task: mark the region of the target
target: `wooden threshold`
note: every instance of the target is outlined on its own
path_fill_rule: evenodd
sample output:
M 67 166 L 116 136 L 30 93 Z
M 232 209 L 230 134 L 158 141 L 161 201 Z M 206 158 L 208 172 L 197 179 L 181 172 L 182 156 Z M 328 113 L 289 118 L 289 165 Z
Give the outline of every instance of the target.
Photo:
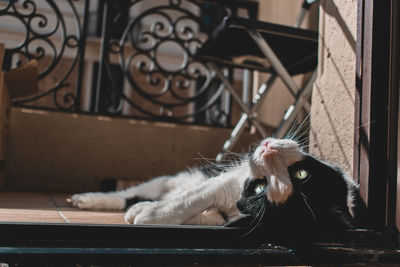
M 68 194 L 58 193 L 43 193 L 21 192 L 0 192 L 0 222 L 24 222 L 47 223 L 78 223 L 101 224 L 125 224 L 124 219 L 124 211 L 93 211 L 81 210 L 73 207 L 66 200 L 69 196 Z
M 246 235 L 247 229 L 226 227 L 160 225 L 128 225 L 124 223 L 124 211 L 117 212 L 103 211 L 87 211 L 74 208 L 66 201 L 68 194 L 54 193 L 8 192 L 0 192 L 0 257 L 3 262 L 19 264 L 25 266 L 65 263 L 116 264 L 144 263 L 149 264 L 247 264 L 280 265 L 341 264 L 391 264 L 396 267 L 400 260 L 400 254 L 397 243 L 391 246 L 387 240 L 392 237 L 378 232 L 362 231 L 351 231 L 342 237 L 331 237 L 311 245 L 286 247 L 271 245 L 268 240 L 262 240 Z

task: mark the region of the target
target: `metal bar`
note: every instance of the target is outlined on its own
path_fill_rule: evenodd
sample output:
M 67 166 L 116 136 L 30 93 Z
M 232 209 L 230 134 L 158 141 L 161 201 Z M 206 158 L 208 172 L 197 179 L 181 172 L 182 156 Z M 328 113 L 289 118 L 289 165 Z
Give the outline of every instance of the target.
M 256 114 L 252 114 L 251 110 L 242 102 L 241 98 L 237 93 L 230 83 L 223 74 L 216 64 L 212 62 L 211 62 L 207 65 L 213 70 L 214 70 L 219 79 L 222 81 L 226 88 L 231 94 L 234 99 L 240 107 L 242 111 L 249 115 L 249 120 L 250 118 L 252 124 L 256 127 L 257 130 L 263 138 L 267 137 L 267 135 L 265 131 L 262 126 L 258 123 L 258 121 L 254 119 L 254 115 Z
M 315 80 L 317 76 L 317 71 L 314 71 L 313 73 L 307 82 L 305 86 L 299 93 L 294 104 L 290 106 L 288 110 L 285 114 L 283 119 L 277 129 L 274 135 L 275 138 L 283 138 L 284 136 L 290 128 L 295 119 L 295 118 L 298 113 L 303 107 L 304 105 L 308 100 L 311 93 L 312 87 Z
M 296 96 L 298 89 L 297 85 L 296 85 L 288 72 L 267 42 L 265 41 L 259 32 L 250 29 L 249 34 L 256 43 L 260 49 L 261 51 L 271 64 L 278 76 L 280 76 L 282 80 L 288 88 L 288 89 L 293 96 Z M 268 67 L 270 66 L 265 66 Z
M 279 59 L 275 54 L 272 49 L 268 44 L 262 37 L 260 33 L 252 31 L 249 31 L 250 34 L 273 67 L 277 74 L 282 80 L 285 84 L 292 95 L 292 96 L 296 97 L 299 90 L 297 86 L 288 72 Z M 306 112 L 310 112 L 310 106 L 307 101 L 304 105 Z M 270 67 L 267 64 L 266 67 Z
M 275 81 L 277 76 L 275 74 L 271 74 L 273 75 L 265 82 L 261 85 L 257 92 L 256 96 L 254 97 L 252 111 L 256 110 L 260 104 L 264 96 L 265 95 L 269 92 L 272 86 L 272 85 Z
M 247 121 L 249 117 L 247 113 L 243 113 L 241 117 L 232 131 L 230 137 L 225 142 L 223 148 L 219 154 L 217 156 L 215 161 L 220 162 L 227 151 L 233 147 L 237 142 L 238 139 L 243 131 Z M 260 101 L 263 97 L 264 95 L 268 93 L 272 85 L 276 78 L 276 75 L 272 75 L 266 82 L 262 84 L 262 85 L 257 92 L 257 93 L 253 102 L 253 107 L 252 105 L 251 112 L 252 112 L 258 108 Z M 266 136 L 267 135 L 263 136 L 265 138 Z
M 301 25 L 303 21 L 308 10 L 306 8 L 302 7 L 297 17 L 296 18 L 295 22 L 293 26 L 296 28 L 299 28 Z
M 85 0 L 83 22 L 81 34 L 79 42 L 79 48 L 80 50 L 78 70 L 77 77 L 77 83 L 76 100 L 75 105 L 76 105 L 75 109 L 80 111 L 81 109 L 81 96 L 84 70 L 85 56 L 85 52 L 87 36 L 88 23 L 89 9 L 89 0 Z
M 217 155 L 216 160 L 217 162 L 221 162 L 222 159 L 226 152 L 236 144 L 238 139 L 245 128 L 246 123 L 248 119 L 248 114 L 244 113 L 242 113 L 242 115 L 238 122 L 232 131 L 230 135 L 229 139 L 226 140 L 220 153 Z
M 241 98 L 235 90 L 230 83 L 226 78 L 219 68 L 215 63 L 210 62 L 209 64 L 208 62 L 209 67 L 215 72 L 219 79 L 223 82 L 225 86 L 231 94 L 232 96 L 238 104 L 243 111 L 250 115 L 250 109 L 243 103 Z
M 242 100 L 246 105 L 250 107 L 249 105 L 250 105 L 249 97 L 250 93 L 250 70 L 246 69 L 244 69 L 243 72 L 243 78 L 242 89 L 243 91 L 242 96 Z
M 99 109 L 101 91 L 102 87 L 102 79 L 104 72 L 104 68 L 105 60 L 108 49 L 107 50 L 108 34 L 108 11 L 109 9 L 108 4 L 109 4 L 107 0 L 104 1 L 103 10 L 103 15 L 101 37 L 101 41 L 100 54 L 98 72 L 97 77 L 97 81 L 95 93 L 95 97 L 94 108 L 93 105 L 91 106 L 92 112 L 97 113 L 98 113 Z

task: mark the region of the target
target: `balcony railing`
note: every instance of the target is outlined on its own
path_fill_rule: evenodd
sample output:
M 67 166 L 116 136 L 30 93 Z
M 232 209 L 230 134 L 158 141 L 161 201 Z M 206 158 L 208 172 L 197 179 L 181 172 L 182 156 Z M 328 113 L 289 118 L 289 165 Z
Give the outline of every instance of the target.
M 230 126 L 232 108 L 229 96 L 204 63 L 195 57 L 196 51 L 207 39 L 215 27 L 224 16 L 231 14 L 249 16 L 255 16 L 258 7 L 256 3 L 236 1 L 155 0 L 130 0 L 119 1 L 101 0 L 97 1 L 79 0 L 57 1 L 12 0 L 0 2 L 0 39 L 6 43 L 7 50 L 3 70 L 20 65 L 29 60 L 36 59 L 39 63 L 39 94 L 30 97 L 14 100 L 13 105 L 33 108 L 129 117 L 153 120 L 224 126 Z M 232 70 L 226 70 L 226 74 L 232 77 Z

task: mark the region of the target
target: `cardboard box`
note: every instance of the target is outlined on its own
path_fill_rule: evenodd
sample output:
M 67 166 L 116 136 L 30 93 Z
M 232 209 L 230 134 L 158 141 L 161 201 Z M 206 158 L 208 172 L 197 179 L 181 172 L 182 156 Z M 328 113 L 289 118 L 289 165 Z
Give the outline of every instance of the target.
M 4 72 L 0 69 L 0 188 L 4 187 L 5 179 L 5 166 L 7 146 L 7 140 L 12 99 L 22 97 L 26 97 L 34 94 L 38 92 L 38 77 L 37 62 L 33 60 L 21 67 L 10 70 L 11 71 Z M 5 45 L 0 43 L 0 65 L 2 67 L 5 53 Z

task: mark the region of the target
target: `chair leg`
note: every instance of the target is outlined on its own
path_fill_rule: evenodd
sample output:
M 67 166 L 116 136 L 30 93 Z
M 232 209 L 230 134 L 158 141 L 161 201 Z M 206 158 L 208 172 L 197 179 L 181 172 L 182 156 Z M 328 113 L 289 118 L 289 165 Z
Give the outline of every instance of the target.
M 315 70 L 307 82 L 303 89 L 299 92 L 295 102 L 288 110 L 285 114 L 283 119 L 279 125 L 274 135 L 275 138 L 283 138 L 285 135 L 289 130 L 295 119 L 297 115 L 304 106 L 309 100 L 310 95 L 312 90 L 313 84 L 317 76 L 317 71 Z
M 268 137 L 263 128 L 256 119 L 255 111 L 258 107 L 258 105 L 263 97 L 269 90 L 277 75 L 274 75 L 265 83 L 261 86 L 257 93 L 255 102 L 253 102 L 253 107 L 250 109 L 244 104 L 241 98 L 230 83 L 223 74 L 219 68 L 215 63 L 208 63 L 209 67 L 213 70 L 238 104 L 243 113 L 240 119 L 231 133 L 229 139 L 225 141 L 222 151 L 216 156 L 216 161 L 220 162 L 226 153 L 237 141 L 244 129 L 247 120 L 249 120 L 251 124 L 255 126 L 257 130 L 263 138 Z M 317 73 L 315 70 L 309 79 L 303 89 L 297 90 L 297 94 L 295 95 L 296 101 L 288 110 L 285 114 L 283 119 L 273 136 L 277 138 L 282 138 L 287 132 L 294 121 L 296 116 L 302 108 L 309 108 L 308 100 L 311 92 L 312 86 L 316 78 Z
M 235 126 L 230 135 L 229 139 L 226 140 L 223 146 L 223 148 L 217 156 L 216 159 L 217 162 L 221 162 L 222 159 L 226 153 L 230 149 L 235 145 L 238 140 L 238 139 L 245 128 L 246 123 L 248 119 L 248 115 L 246 113 L 242 113 L 242 115 L 240 119 L 236 125 Z
M 228 150 L 232 148 L 236 144 L 245 127 L 247 121 L 249 117 L 247 113 L 243 112 L 241 117 L 232 131 L 230 137 L 225 142 L 223 148 L 217 156 L 216 159 L 217 162 L 221 162 L 222 159 Z M 276 75 L 272 75 L 269 79 L 260 86 L 254 99 L 252 102 L 253 105 L 250 112 L 256 111 L 258 107 L 261 102 L 260 100 L 267 94 L 272 86 L 276 79 Z M 264 138 L 267 136 L 261 136 Z
M 264 40 L 260 33 L 256 31 L 252 30 L 248 31 L 250 36 L 251 36 L 258 46 L 263 54 L 264 54 L 266 59 L 270 62 L 275 71 L 285 84 L 290 92 L 293 96 L 296 96 L 298 89 L 297 85 L 295 83 L 288 72 L 267 42 Z
M 243 102 L 241 98 L 237 93 L 233 87 L 223 74 L 216 64 L 212 63 L 208 63 L 208 66 L 213 70 L 214 70 L 219 79 L 220 79 L 232 96 L 239 106 L 242 111 L 242 112 L 246 113 L 252 125 L 254 125 L 262 137 L 266 137 L 267 135 L 262 125 L 256 120 L 256 116 Z
M 298 88 L 291 76 L 281 62 L 272 49 L 259 32 L 255 31 L 249 30 L 249 34 L 253 39 L 264 55 L 268 62 L 270 63 L 277 74 L 282 80 L 288 89 L 291 94 L 296 98 L 296 96 L 299 92 Z M 309 102 L 305 103 L 305 107 L 308 111 L 310 109 Z M 267 68 L 270 66 L 266 65 L 265 67 Z

